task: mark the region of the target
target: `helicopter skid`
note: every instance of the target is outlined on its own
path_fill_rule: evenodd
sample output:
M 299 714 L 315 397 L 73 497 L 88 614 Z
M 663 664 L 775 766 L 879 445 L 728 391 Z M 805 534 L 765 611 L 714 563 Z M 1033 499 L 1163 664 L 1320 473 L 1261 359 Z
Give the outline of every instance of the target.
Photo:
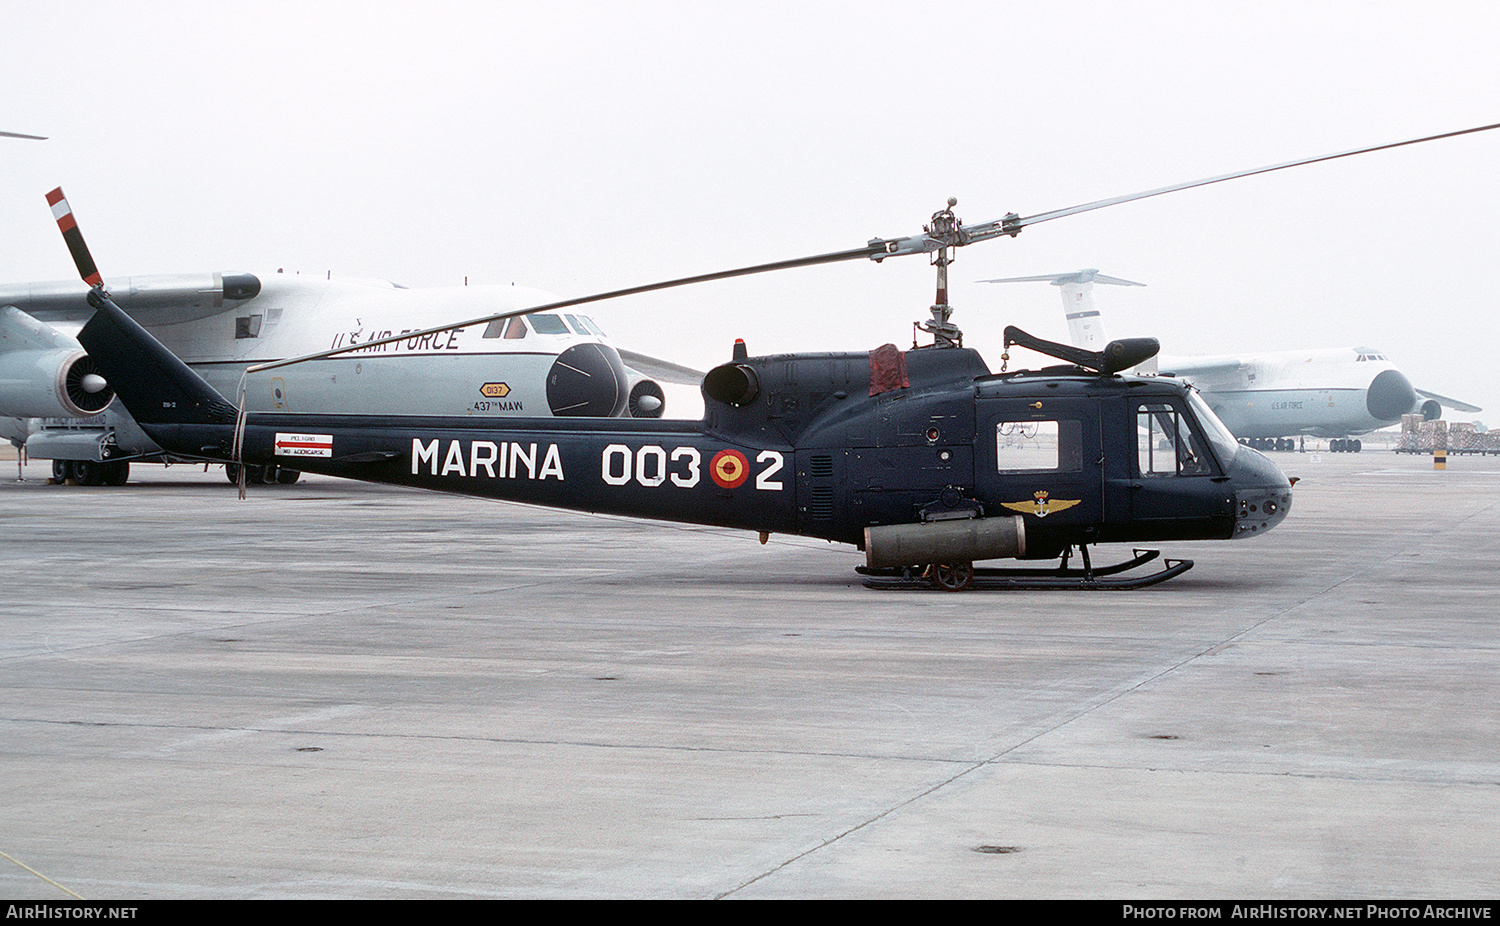
M 872 569 L 868 567 L 856 567 L 856 571 L 866 577 L 863 583 L 866 587 L 879 590 L 940 589 L 952 591 L 968 589 L 987 590 L 1132 590 L 1158 584 L 1185 572 L 1193 566 L 1193 560 L 1164 559 L 1162 569 L 1146 575 L 1124 576 L 1119 575 L 1159 558 L 1159 550 L 1135 550 L 1132 559 L 1114 565 L 1082 569 L 1062 568 L 972 568 L 972 579 L 960 584 L 938 578 L 936 567 L 923 570 L 918 567 Z

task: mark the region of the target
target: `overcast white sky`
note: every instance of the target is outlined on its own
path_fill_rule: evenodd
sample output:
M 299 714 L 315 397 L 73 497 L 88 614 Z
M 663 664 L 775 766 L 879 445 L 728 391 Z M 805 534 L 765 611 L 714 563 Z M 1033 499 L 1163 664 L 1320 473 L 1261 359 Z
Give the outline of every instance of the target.
M 47 142 L 0 140 L 0 281 L 56 280 L 75 275 L 43 197 L 62 184 L 105 277 L 189 271 L 288 271 L 390 279 L 411 285 L 516 282 L 571 296 L 742 265 L 856 247 L 870 238 L 914 234 L 950 194 L 969 222 L 1035 212 L 1295 158 L 1500 121 L 1500 6 L 1486 2 L 1140 2 L 474 2 L 0 2 L 0 129 L 51 136 Z M 1383 349 L 1419 386 L 1487 406 L 1480 418 L 1500 426 L 1500 384 L 1489 362 L 1500 339 L 1495 255 L 1500 248 L 1500 131 L 1230 183 L 1053 222 L 963 250 L 953 268 L 955 319 L 997 370 L 1004 324 L 1066 338 L 1054 287 L 989 286 L 976 279 L 1096 268 L 1149 286 L 1097 291 L 1113 335 L 1157 335 L 1168 353 L 1214 353 L 1363 344 Z M 704 368 L 728 358 L 733 337 L 745 337 L 753 353 L 905 345 L 932 300 L 933 276 L 922 257 L 791 271 L 606 303 L 592 312 L 622 345 Z

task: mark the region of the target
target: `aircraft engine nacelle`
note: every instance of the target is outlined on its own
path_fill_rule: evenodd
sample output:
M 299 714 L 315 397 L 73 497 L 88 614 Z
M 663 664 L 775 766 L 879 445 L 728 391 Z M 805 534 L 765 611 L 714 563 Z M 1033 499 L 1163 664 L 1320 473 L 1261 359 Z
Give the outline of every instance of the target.
M 1420 403 L 1418 410 L 1424 420 L 1437 420 L 1441 418 L 1442 412 L 1441 404 L 1435 400 L 1428 399 Z
M 114 397 L 114 391 L 100 374 L 93 360 L 81 348 L 62 348 L 0 351 L 0 415 L 11 417 L 86 417 L 99 413 L 109 406 Z
M 990 559 L 1023 557 L 1025 553 L 1024 519 L 1020 516 L 1013 516 L 884 525 L 865 528 L 865 549 L 868 568 L 884 568 L 934 563 L 952 564 Z
M 665 394 L 661 386 L 655 381 L 641 376 L 631 384 L 627 407 L 631 418 L 662 418 L 665 410 Z
M 561 353 L 553 363 L 546 380 L 546 396 L 552 415 L 560 417 L 617 417 L 624 411 L 630 395 L 627 371 L 617 351 L 611 346 L 592 342 L 572 346 Z
M 1417 401 L 1417 393 L 1406 376 L 1394 369 L 1388 369 L 1377 374 L 1366 389 L 1366 406 L 1369 414 L 1377 420 L 1389 422 L 1399 421 L 1400 417 L 1413 407 Z

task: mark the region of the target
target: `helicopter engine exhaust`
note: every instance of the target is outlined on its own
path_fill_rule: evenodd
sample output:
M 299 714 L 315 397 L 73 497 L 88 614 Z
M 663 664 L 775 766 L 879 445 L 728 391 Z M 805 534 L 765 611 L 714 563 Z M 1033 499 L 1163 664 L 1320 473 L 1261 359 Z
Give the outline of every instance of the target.
M 743 407 L 754 401 L 760 391 L 759 379 L 754 369 L 749 365 L 737 363 L 728 363 L 714 368 L 705 375 L 702 385 L 702 390 L 706 396 L 716 401 L 738 408 Z
M 884 525 L 864 528 L 867 567 L 876 568 L 931 564 L 951 564 L 991 559 L 1022 557 L 1026 554 L 1024 519 L 1020 516 L 1014 516 Z

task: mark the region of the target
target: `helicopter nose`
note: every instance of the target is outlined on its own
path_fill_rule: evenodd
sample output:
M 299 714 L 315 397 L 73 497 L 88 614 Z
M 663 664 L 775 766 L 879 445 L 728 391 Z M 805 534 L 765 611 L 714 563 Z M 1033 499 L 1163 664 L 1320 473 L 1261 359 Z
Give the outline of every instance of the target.
M 1257 536 L 1270 530 L 1287 517 L 1292 503 L 1292 482 L 1269 457 L 1251 448 L 1242 446 L 1234 458 L 1231 468 L 1232 480 L 1235 486 L 1232 503 L 1235 522 L 1231 535 L 1232 540 Z
M 1292 494 L 1290 486 L 1236 491 L 1235 496 L 1237 507 L 1233 538 L 1251 537 L 1270 530 L 1286 518 L 1291 506 Z
M 1367 409 L 1371 416 L 1381 421 L 1396 421 L 1415 407 L 1417 400 L 1417 394 L 1410 381 L 1398 370 L 1388 369 L 1377 374 L 1367 389 Z

